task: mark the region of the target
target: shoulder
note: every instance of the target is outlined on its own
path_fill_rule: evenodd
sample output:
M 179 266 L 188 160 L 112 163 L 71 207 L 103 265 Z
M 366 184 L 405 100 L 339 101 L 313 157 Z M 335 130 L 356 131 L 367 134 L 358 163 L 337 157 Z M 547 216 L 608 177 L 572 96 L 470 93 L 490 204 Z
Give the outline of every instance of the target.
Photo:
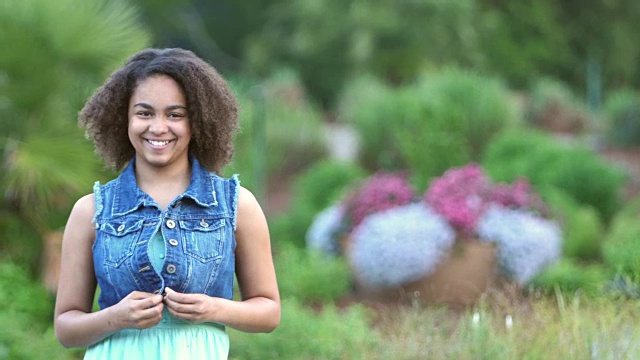
M 256 198 L 252 192 L 242 186 L 238 186 L 238 212 L 245 212 L 251 210 L 260 209 L 260 206 Z
M 93 239 L 95 232 L 95 226 L 93 222 L 93 218 L 95 205 L 94 196 L 93 194 L 88 194 L 77 200 L 70 214 L 65 231 L 65 236 L 74 239 Z
M 95 210 L 95 197 L 93 193 L 86 195 L 77 200 L 71 212 L 71 216 L 80 220 L 87 220 L 91 223 Z
M 265 217 L 262 209 L 258 201 L 251 191 L 239 185 L 238 202 L 238 213 L 237 218 L 238 230 L 240 230 L 248 225 L 256 225 L 257 223 L 261 223 L 265 221 Z

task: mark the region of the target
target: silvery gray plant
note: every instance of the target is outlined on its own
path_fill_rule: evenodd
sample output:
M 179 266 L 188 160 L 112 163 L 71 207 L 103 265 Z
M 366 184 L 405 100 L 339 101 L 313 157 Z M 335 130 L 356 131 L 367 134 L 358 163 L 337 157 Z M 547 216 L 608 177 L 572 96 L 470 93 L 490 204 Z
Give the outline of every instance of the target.
M 481 240 L 496 243 L 498 249 L 499 265 L 502 271 L 521 285 L 525 284 L 548 265 L 552 263 L 561 256 L 562 236 L 560 228 L 556 222 L 542 218 L 528 211 L 520 209 L 509 209 L 495 204 L 490 206 L 480 219 L 477 225 L 476 232 Z
M 363 285 L 373 288 L 382 288 L 398 286 L 416 280 L 433 272 L 442 259 L 446 258 L 455 240 L 456 234 L 452 227 L 440 216 L 423 203 L 413 203 L 408 205 L 394 208 L 368 215 L 351 233 L 351 247 L 349 253 L 351 264 L 356 276 Z
M 344 208 L 339 205 L 335 205 L 324 210 L 317 214 L 307 232 L 305 238 L 307 248 L 313 250 L 319 251 L 324 254 L 332 256 L 336 256 L 340 254 L 339 242 L 343 227 Z

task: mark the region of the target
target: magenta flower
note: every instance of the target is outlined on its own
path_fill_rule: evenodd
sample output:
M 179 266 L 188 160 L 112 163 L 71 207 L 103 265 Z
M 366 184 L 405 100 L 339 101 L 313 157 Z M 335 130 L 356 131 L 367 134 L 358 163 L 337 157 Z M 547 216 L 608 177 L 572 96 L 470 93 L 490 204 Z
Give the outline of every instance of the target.
M 491 186 L 489 181 L 481 167 L 474 163 L 458 168 L 453 168 L 447 171 L 440 177 L 435 179 L 431 184 L 424 197 L 424 201 L 449 222 L 456 229 L 466 235 L 471 235 L 480 216 L 487 205 L 487 196 L 490 192 Z
M 350 196 L 346 201 L 346 207 L 350 230 L 361 223 L 364 219 L 368 215 L 411 203 L 415 199 L 416 194 L 413 188 L 409 183 L 404 174 L 379 172 L 371 177 Z
M 512 184 L 493 184 L 478 164 L 472 163 L 465 166 L 448 170 L 443 175 L 432 182 L 424 197 L 424 201 L 443 217 L 464 236 L 473 236 L 478 222 L 490 204 L 497 204 L 505 208 L 514 209 L 532 210 L 543 216 L 546 214 L 546 210 L 539 196 L 533 192 L 528 181 L 523 178 L 517 180 Z

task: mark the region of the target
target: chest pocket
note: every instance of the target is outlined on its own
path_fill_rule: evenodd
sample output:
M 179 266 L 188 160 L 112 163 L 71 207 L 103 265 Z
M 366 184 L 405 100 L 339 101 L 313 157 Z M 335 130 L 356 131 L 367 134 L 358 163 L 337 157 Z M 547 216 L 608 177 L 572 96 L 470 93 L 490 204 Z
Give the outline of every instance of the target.
M 121 265 L 123 261 L 132 255 L 136 243 L 140 236 L 143 220 L 135 221 L 111 222 L 103 224 L 101 230 L 103 239 L 102 242 L 105 263 L 110 266 L 117 267 Z
M 224 243 L 225 219 L 205 219 L 196 220 L 186 220 L 180 221 L 185 247 L 185 253 L 190 256 L 202 262 L 206 262 L 215 260 L 221 258 L 223 251 Z

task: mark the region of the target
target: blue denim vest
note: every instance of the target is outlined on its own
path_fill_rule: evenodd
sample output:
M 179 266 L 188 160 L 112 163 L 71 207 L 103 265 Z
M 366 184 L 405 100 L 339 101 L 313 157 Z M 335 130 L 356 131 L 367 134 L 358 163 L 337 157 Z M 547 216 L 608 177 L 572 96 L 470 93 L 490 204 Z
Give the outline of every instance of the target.
M 237 175 L 229 179 L 220 177 L 206 170 L 195 158 L 190 157 L 192 171 L 190 184 L 185 192 L 172 201 L 164 213 L 153 199 L 138 187 L 134 171 L 134 159 L 118 177 L 104 185 L 94 184 L 96 237 L 93 247 L 94 271 L 101 291 L 98 301 L 101 309 L 114 305 L 134 290 L 162 294 L 166 286 L 183 293 L 201 293 L 216 297 L 232 299 L 235 268 L 235 232 L 239 183 Z M 166 253 L 164 266 L 160 272 L 155 270 L 148 255 L 149 241 L 157 231 L 161 231 L 165 242 Z

